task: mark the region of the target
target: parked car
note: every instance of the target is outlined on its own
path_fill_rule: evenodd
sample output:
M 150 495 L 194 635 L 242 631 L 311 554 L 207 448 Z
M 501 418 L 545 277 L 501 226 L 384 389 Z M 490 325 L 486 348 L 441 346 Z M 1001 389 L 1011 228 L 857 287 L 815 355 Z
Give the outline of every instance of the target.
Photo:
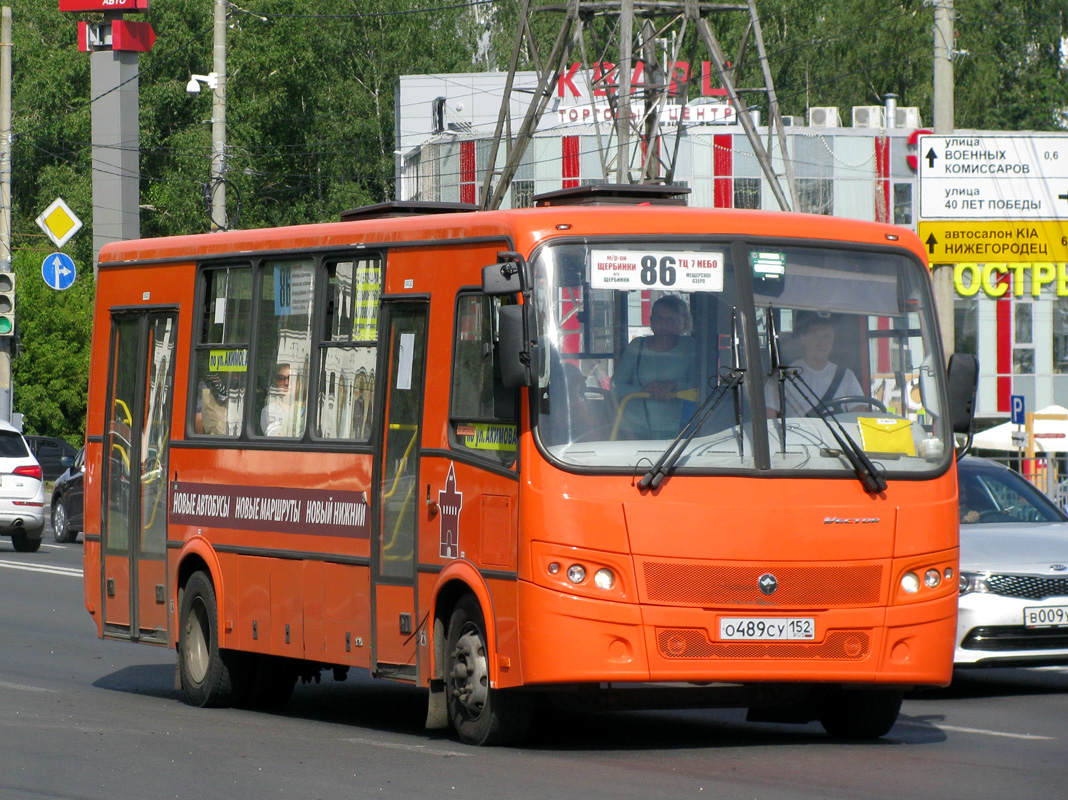
M 51 502 L 51 522 L 55 540 L 61 543 L 76 542 L 78 533 L 83 529 L 84 471 L 84 447 L 72 458 L 66 455 L 63 460 L 67 467 L 66 471 L 57 479 L 53 487 Z
M 10 536 L 15 550 L 19 552 L 36 552 L 40 547 L 44 524 L 44 508 L 45 496 L 42 470 L 21 433 L 6 421 L 0 419 L 0 535 Z
M 1068 518 L 1054 503 L 1019 474 L 999 464 L 979 458 L 965 457 L 959 462 L 961 563 L 958 633 L 955 661 L 957 666 L 1055 665 L 1068 663 Z
M 41 467 L 46 481 L 55 481 L 67 467 L 61 462 L 64 457 L 75 458 L 78 449 L 65 440 L 53 437 L 33 435 L 25 436 L 31 450 Z

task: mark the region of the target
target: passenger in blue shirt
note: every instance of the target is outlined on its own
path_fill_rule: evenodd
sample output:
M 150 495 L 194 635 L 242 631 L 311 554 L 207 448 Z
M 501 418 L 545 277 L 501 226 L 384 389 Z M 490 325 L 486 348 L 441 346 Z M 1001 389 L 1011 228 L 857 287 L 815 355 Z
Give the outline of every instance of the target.
M 620 438 L 637 439 L 673 439 L 681 429 L 683 400 L 677 398 L 674 393 L 696 387 L 696 348 L 694 340 L 688 334 L 691 324 L 688 306 L 680 297 L 666 294 L 654 303 L 650 315 L 651 336 L 638 337 L 628 345 L 612 379 L 612 388 L 620 403 L 627 395 L 640 391 L 649 393 L 649 398 L 633 398 L 626 404 L 620 430 Z

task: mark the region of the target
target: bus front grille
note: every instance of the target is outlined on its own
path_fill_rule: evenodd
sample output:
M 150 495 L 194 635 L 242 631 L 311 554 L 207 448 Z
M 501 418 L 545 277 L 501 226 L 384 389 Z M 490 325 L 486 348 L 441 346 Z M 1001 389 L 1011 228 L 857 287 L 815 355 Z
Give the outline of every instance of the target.
M 644 561 L 643 566 L 645 602 L 709 607 L 736 606 L 774 606 L 800 608 L 809 607 L 816 608 L 875 605 L 880 603 L 884 568 L 878 564 L 759 566 L 731 566 L 658 561 Z M 764 594 L 758 583 L 764 574 L 773 574 L 778 585 L 772 594 Z
M 809 659 L 858 661 L 867 657 L 870 651 L 871 639 L 867 631 L 858 630 L 832 631 L 823 642 L 726 642 L 710 641 L 704 629 L 657 629 L 658 648 L 662 656 L 669 659 Z

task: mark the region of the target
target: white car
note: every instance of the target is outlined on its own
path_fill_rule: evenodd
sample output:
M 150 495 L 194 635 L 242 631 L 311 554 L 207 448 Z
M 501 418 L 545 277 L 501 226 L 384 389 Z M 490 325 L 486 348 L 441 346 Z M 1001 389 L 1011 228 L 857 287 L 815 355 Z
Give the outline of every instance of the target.
M 967 456 L 958 463 L 960 495 L 960 592 L 955 666 L 1036 666 L 1068 664 L 1068 518 L 1052 501 L 1019 474 L 997 463 Z
M 10 536 L 15 550 L 19 552 L 35 552 L 40 548 L 45 522 L 45 495 L 42 469 L 20 432 L 7 422 L 0 419 L 0 536 Z

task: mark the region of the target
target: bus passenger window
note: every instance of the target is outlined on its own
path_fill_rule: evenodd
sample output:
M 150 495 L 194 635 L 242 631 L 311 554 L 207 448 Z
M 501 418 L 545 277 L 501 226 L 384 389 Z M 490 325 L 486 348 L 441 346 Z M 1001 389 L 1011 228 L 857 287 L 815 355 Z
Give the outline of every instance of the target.
M 377 324 L 381 278 L 381 259 L 376 254 L 359 259 L 327 263 L 327 306 L 320 354 L 317 407 L 315 433 L 318 438 L 366 441 L 370 437 L 373 405 L 377 351 Z
M 241 433 L 244 402 L 247 384 L 247 368 L 252 289 L 251 268 L 246 266 L 210 270 L 202 273 L 207 283 L 201 315 L 200 341 L 197 347 L 194 425 L 194 433 L 235 438 Z
M 311 259 L 268 263 L 263 269 L 262 288 L 260 298 L 257 337 L 256 383 L 259 401 L 258 432 L 266 436 L 296 438 L 303 436 L 305 426 L 311 341 L 312 300 L 314 293 L 314 264 Z
M 460 295 L 458 300 L 453 352 L 453 365 L 450 419 L 450 438 L 454 446 L 473 454 L 509 465 L 515 461 L 517 438 L 516 407 L 516 390 L 504 388 L 501 379 L 496 346 L 496 301 L 484 295 Z

